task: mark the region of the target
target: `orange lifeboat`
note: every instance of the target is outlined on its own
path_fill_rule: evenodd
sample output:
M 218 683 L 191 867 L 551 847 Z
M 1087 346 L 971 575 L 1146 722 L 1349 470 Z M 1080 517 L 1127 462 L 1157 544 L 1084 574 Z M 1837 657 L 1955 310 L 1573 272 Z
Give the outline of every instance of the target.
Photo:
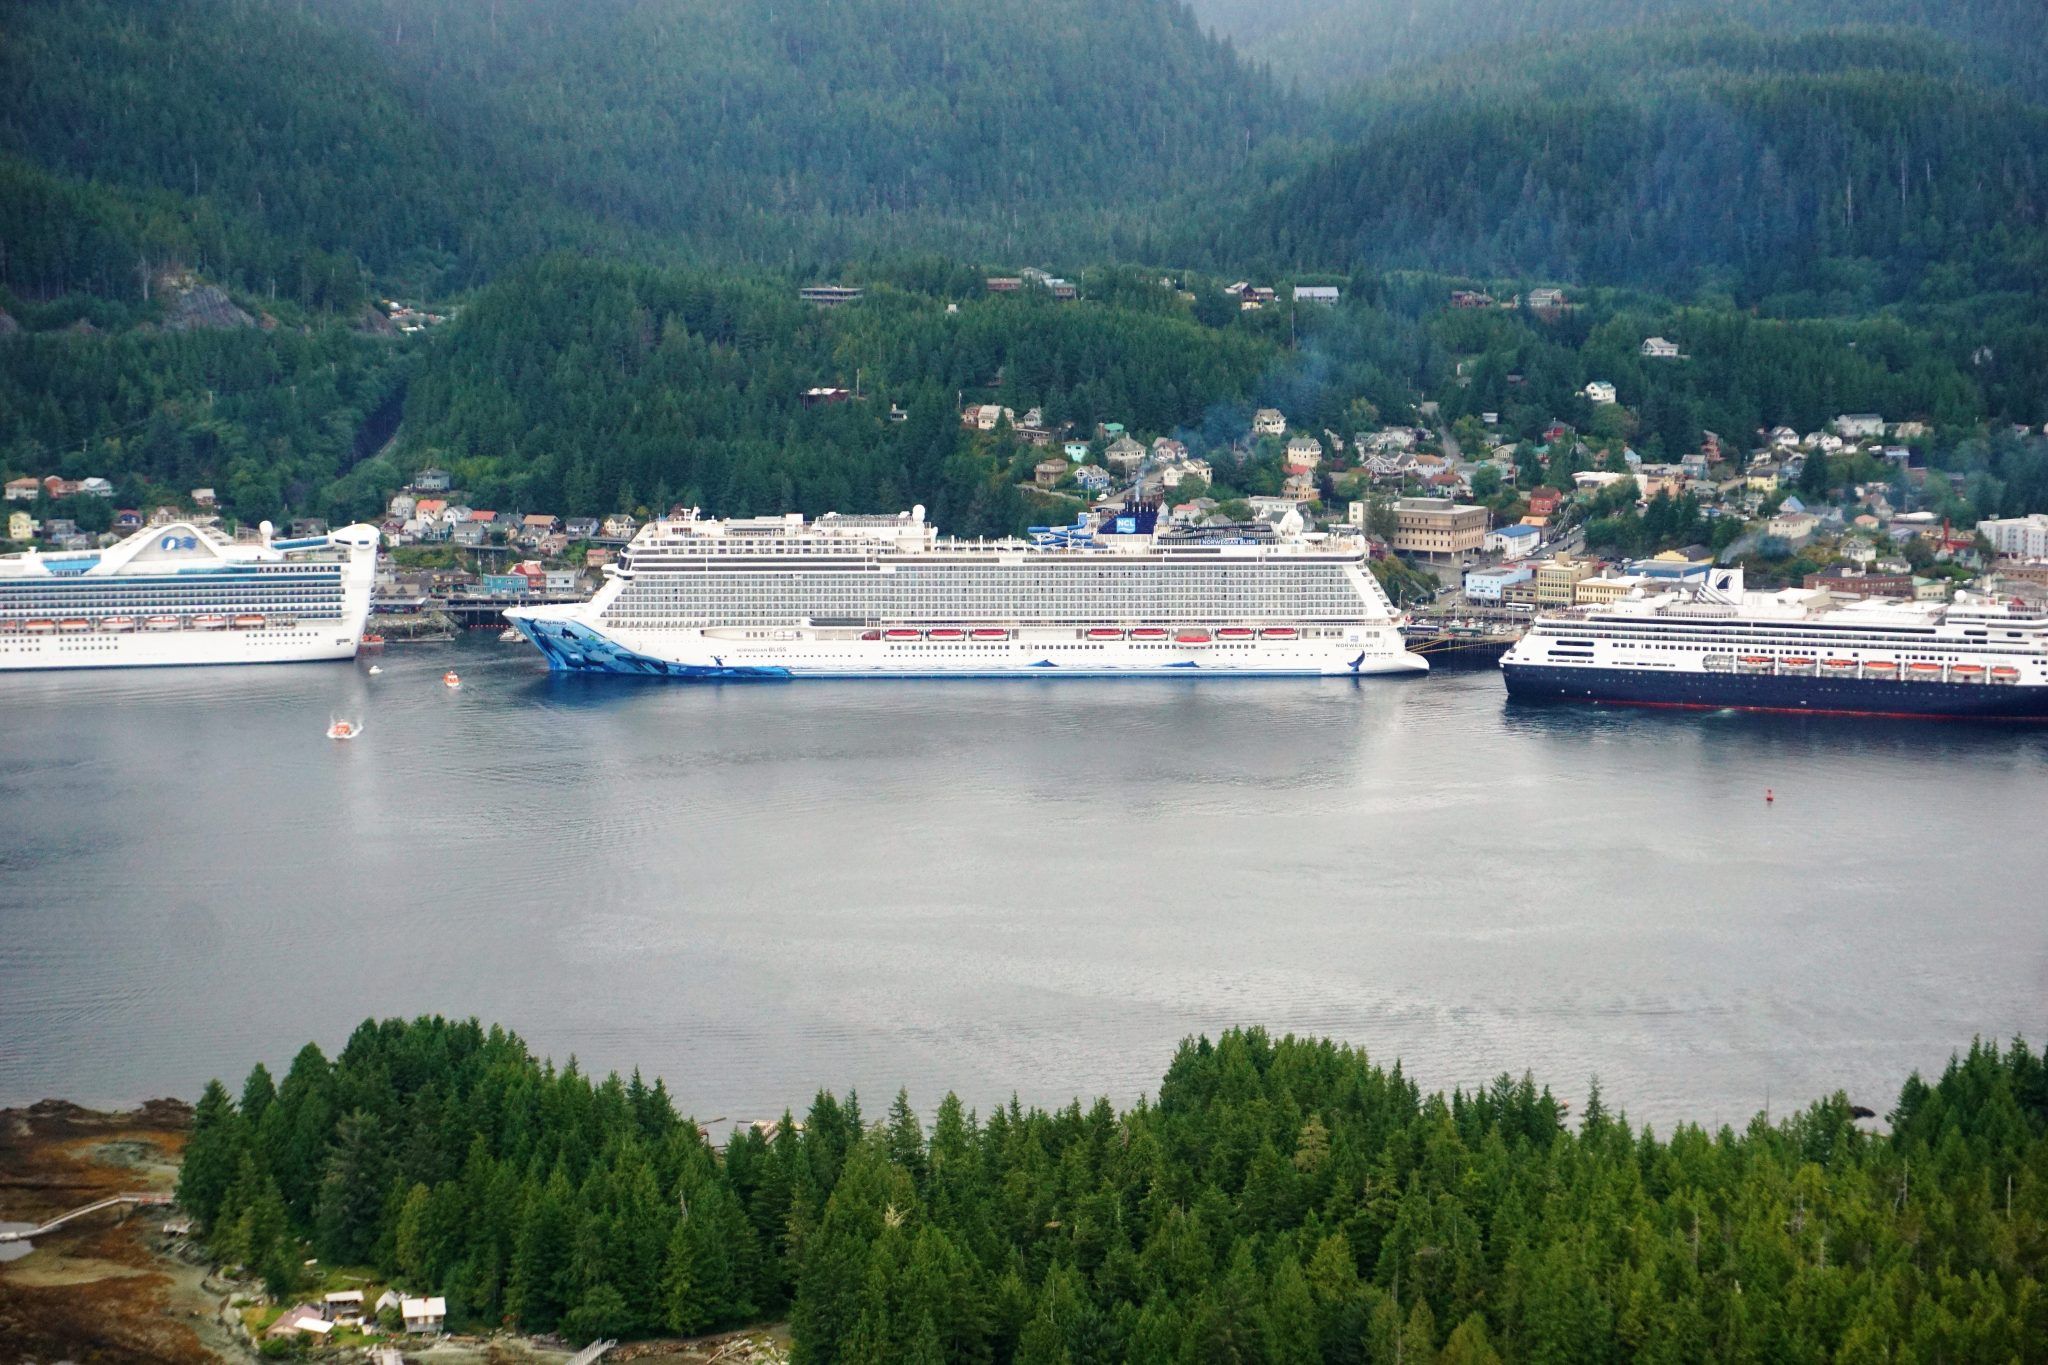
M 56 628 L 55 622 L 45 619 L 32 619 L 25 622 L 23 628 L 27 633 L 43 634 L 53 632 Z
M 965 638 L 965 633 L 962 629 L 947 627 L 931 629 L 927 634 L 928 638 L 935 641 L 950 642 L 957 641 Z
M 1216 639 L 1230 641 L 1241 641 L 1255 638 L 1256 631 L 1245 627 L 1223 627 L 1216 632 Z
M 453 669 L 445 672 L 442 679 L 444 686 L 450 689 L 459 689 L 462 684 L 459 676 Z
M 1268 627 L 1261 631 L 1262 638 L 1281 640 L 1291 640 L 1298 636 L 1298 629 L 1291 627 Z
M 912 629 L 899 628 L 886 631 L 883 635 L 884 640 L 894 642 L 902 642 L 915 641 L 921 638 L 920 632 Z
M 1174 643 L 1185 646 L 1206 646 L 1213 642 L 1209 630 L 1197 628 L 1179 630 L 1174 636 Z
M 971 638 L 977 641 L 1000 641 L 1008 639 L 1010 633 L 1004 628 L 975 628 L 971 634 Z
M 193 623 L 194 627 L 201 630 L 221 630 L 228 624 L 227 618 L 217 615 L 205 615 L 194 618 Z
M 89 620 L 77 618 L 63 620 L 58 628 L 63 632 L 74 633 L 89 631 L 93 625 Z
M 1169 633 L 1166 629 L 1158 627 L 1138 627 L 1129 632 L 1131 639 L 1136 640 L 1156 641 L 1166 639 Z
M 252 629 L 262 627 L 265 623 L 265 617 L 260 614 L 241 614 L 234 617 L 232 624 L 235 629 Z
M 104 630 L 114 633 L 123 633 L 132 632 L 136 626 L 135 618 L 125 616 L 116 616 L 107 618 L 101 623 Z
M 1123 638 L 1124 632 L 1118 628 L 1099 627 L 1088 629 L 1087 638 L 1091 640 L 1100 641 L 1119 640 Z

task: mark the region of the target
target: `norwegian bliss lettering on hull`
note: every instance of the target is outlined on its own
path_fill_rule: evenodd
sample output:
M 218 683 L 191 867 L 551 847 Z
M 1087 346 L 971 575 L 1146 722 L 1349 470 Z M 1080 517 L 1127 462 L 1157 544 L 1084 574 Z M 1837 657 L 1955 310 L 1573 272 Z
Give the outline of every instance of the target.
M 1501 660 L 1508 691 L 1516 698 L 1691 708 L 2048 722 L 2048 613 L 2011 601 L 1963 592 L 1952 604 L 1873 599 L 1840 603 L 1823 589 L 1745 592 L 1740 569 L 1718 571 L 1710 582 L 1542 616 Z
M 1189 529 L 1161 527 L 1151 506 L 1035 532 L 1029 540 L 965 541 L 939 537 L 920 507 L 899 515 L 704 519 L 689 511 L 643 527 L 596 594 L 582 605 L 517 608 L 505 614 L 555 669 L 718 681 L 835 678 L 1333 677 L 1425 672 L 1428 664 L 1405 649 L 1397 614 L 1369 571 L 1362 541 L 1305 530 L 1297 514 L 1281 522 Z
M 320 537 L 275 542 L 264 522 L 261 543 L 240 543 L 210 529 L 183 522 L 145 529 L 104 550 L 0 556 L 0 671 L 316 661 L 354 658 L 367 620 L 379 533 L 373 526 L 353 525 Z

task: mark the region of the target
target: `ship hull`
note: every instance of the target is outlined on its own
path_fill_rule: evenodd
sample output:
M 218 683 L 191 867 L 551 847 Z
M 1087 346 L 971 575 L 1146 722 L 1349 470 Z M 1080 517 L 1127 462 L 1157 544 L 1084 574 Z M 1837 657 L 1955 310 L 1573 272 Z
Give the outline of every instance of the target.
M 232 665 L 349 660 L 356 656 L 362 628 L 362 622 L 327 621 L 287 627 L 241 630 L 110 633 L 95 631 L 72 634 L 0 634 L 0 672 L 123 667 L 161 667 Z
M 1427 672 L 1427 661 L 1401 648 L 1397 633 L 1358 642 L 1254 641 L 1183 647 L 1171 643 L 1093 642 L 1074 638 L 1071 633 L 1018 631 L 1003 641 L 906 641 L 830 639 L 805 631 L 786 631 L 787 640 L 749 640 L 743 632 L 684 630 L 657 632 L 599 631 L 567 613 L 530 608 L 506 613 L 518 631 L 541 650 L 552 670 L 702 681 L 788 681 L 808 679 L 1117 678 L 1257 677 L 1266 678 L 1346 677 Z
M 1975 719 L 2048 723 L 2048 687 L 1991 684 L 1687 672 L 1600 667 L 1575 667 L 1503 662 L 1508 695 L 1519 700 L 1561 701 L 1697 709 L 1731 709 L 1800 714 L 1833 714 L 1922 718 Z

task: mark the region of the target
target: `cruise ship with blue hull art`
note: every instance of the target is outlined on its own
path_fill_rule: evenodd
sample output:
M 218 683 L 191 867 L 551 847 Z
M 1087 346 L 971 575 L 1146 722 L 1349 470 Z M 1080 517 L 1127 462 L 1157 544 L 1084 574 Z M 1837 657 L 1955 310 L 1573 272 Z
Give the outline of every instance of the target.
M 297 662 L 355 658 L 368 614 L 379 536 L 377 528 L 356 524 L 322 536 L 277 541 L 263 522 L 257 542 L 240 541 L 189 521 L 146 528 L 104 549 L 0 556 L 0 671 Z
M 1501 660 L 1508 693 L 1518 699 L 1705 709 L 2048 722 L 2048 614 L 2013 600 L 1965 592 L 1949 603 L 1874 599 L 1838 602 L 1826 589 L 1791 589 L 1770 593 L 1744 591 L 1741 569 L 1718 570 L 1705 584 L 1667 589 L 1542 616 Z
M 1133 505 L 1113 514 L 1035 530 L 1029 539 L 968 541 L 940 537 L 919 508 L 892 516 L 800 515 L 720 520 L 685 512 L 643 526 L 589 602 L 517 608 L 505 614 L 556 670 L 706 681 L 917 678 L 1348 677 L 1425 672 L 1428 664 L 1405 648 L 1398 615 L 1370 571 L 1362 538 L 1309 530 L 1296 512 L 1276 522 L 1182 528 L 1162 524 L 1155 506 Z

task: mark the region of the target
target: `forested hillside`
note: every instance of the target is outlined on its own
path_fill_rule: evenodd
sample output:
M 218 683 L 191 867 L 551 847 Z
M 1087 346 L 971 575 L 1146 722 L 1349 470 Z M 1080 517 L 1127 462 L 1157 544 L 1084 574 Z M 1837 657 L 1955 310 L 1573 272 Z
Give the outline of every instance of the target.
M 1554 42 L 1612 30 L 1730 23 L 1785 33 L 1843 24 L 1892 25 L 1935 32 L 1967 46 L 1996 76 L 2048 94 L 2048 54 L 2038 40 L 2041 17 L 2034 0 L 1522 0 L 1506 5 L 1491 0 L 1189 0 L 1198 18 L 1285 79 L 1317 90 L 1336 91 L 1409 67 L 1457 57 L 1496 76 L 1510 74 L 1515 64 L 1498 51 L 1531 38 Z
M 1045 410 L 1049 421 L 1121 420 L 1151 432 L 1199 422 L 1209 405 L 1248 398 L 1276 349 L 1247 329 L 1209 329 L 1174 309 L 1122 304 L 1058 305 L 1038 290 L 1020 297 L 970 298 L 949 313 L 946 298 L 877 281 L 859 306 L 823 311 L 799 302 L 791 285 L 554 260 L 485 291 L 426 362 L 408 400 L 409 449 L 419 459 L 445 463 L 484 502 L 594 512 L 617 506 L 699 504 L 725 514 L 895 509 L 923 500 L 946 527 L 969 534 L 1014 532 L 1026 518 L 1010 468 L 971 443 L 958 418 L 960 393 Z M 806 388 L 858 386 L 860 401 L 805 407 Z M 909 417 L 889 421 L 892 405 Z
M 1920 34 L 1834 30 L 1774 38 L 1743 28 L 1705 27 L 1614 34 L 1564 47 L 1520 50 L 1499 66 L 1451 65 L 1371 90 L 1344 145 L 1286 183 L 1251 212 L 1247 236 L 1286 262 L 1535 274 L 1688 291 L 1705 286 L 1747 297 L 1844 288 L 1863 306 L 1900 297 L 1946 299 L 1982 291 L 2037 292 L 2048 286 L 2048 107 L 1977 78 L 1964 51 Z
M 915 241 L 975 250 L 1145 252 L 1167 222 L 1166 203 L 1198 187 L 1241 193 L 1256 158 L 1304 117 L 1171 0 L 841 0 L 829 5 L 528 0 L 29 0 L 0 14 L 0 186 L 0 286 L 42 294 L 70 289 L 141 295 L 140 261 L 173 259 L 252 289 L 298 290 L 301 271 L 327 269 L 325 254 L 422 288 L 458 287 L 549 249 L 579 245 L 667 258 L 779 262 Z
M 710 1147 L 663 1086 L 539 1064 L 514 1035 L 425 1019 L 363 1024 L 333 1061 L 309 1044 L 279 1084 L 259 1065 L 235 1099 L 216 1081 L 200 1101 L 178 1191 L 217 1255 L 291 1291 L 315 1254 L 323 1265 L 366 1266 L 413 1292 L 446 1294 L 451 1326 L 500 1324 L 593 1337 L 694 1331 L 787 1315 L 804 1365 L 1377 1361 L 2035 1360 L 2048 1340 L 2048 1070 L 2027 1046 L 1974 1046 L 1933 1083 L 1907 1080 L 1884 1133 L 1860 1125 L 1844 1096 L 1738 1131 L 1682 1126 L 1664 1138 L 1633 1127 L 1594 1089 L 1571 1126 L 1548 1090 L 1506 1077 L 1476 1092 L 1433 1095 L 1348 1047 L 1244 1031 L 1182 1045 L 1152 1102 L 976 1113 L 948 1095 L 928 1127 L 904 1095 L 873 1120 L 855 1098 L 820 1093 L 805 1116 Z

